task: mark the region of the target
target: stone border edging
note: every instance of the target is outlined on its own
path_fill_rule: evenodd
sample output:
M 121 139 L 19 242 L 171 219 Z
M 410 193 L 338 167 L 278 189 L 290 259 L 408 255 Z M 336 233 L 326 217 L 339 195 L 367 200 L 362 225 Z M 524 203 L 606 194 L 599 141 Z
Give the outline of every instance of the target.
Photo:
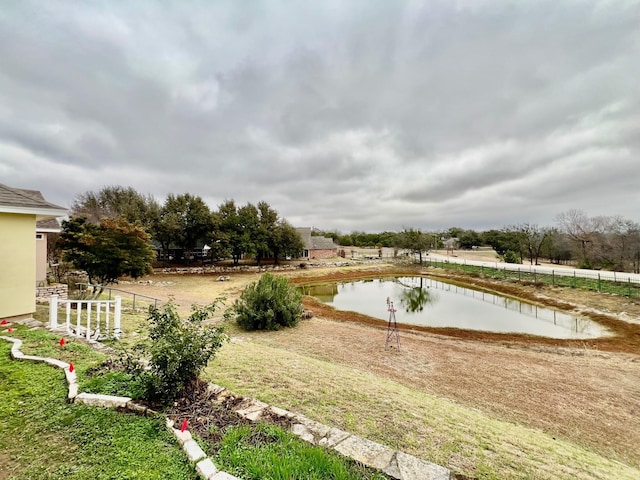
M 291 422 L 291 433 L 313 445 L 323 446 L 370 467 L 377 469 L 398 480 L 452 480 L 458 476 L 446 468 L 349 433 L 333 427 L 329 427 L 299 414 L 266 404 L 258 400 L 236 395 L 230 392 L 224 387 L 214 384 L 208 384 L 208 390 L 217 402 L 221 403 L 230 399 L 235 413 L 251 421 L 256 421 L 262 418 L 277 417 Z M 113 409 L 136 414 L 154 416 L 157 412 L 135 402 L 129 397 L 121 397 L 101 394 L 79 393 L 76 372 L 70 370 L 70 364 L 56 359 L 27 355 L 21 353 L 22 339 L 0 336 L 3 339 L 13 343 L 11 354 L 12 359 L 27 360 L 46 363 L 64 370 L 68 388 L 68 402 Z M 199 476 L 205 480 L 242 480 L 221 470 L 220 471 L 192 437 L 190 432 L 174 428 L 174 421 L 166 417 L 166 427 L 175 437 L 189 459 L 194 465 Z
M 101 394 L 79 393 L 76 372 L 70 370 L 70 364 L 53 358 L 25 355 L 20 349 L 23 343 L 21 339 L 1 335 L 0 338 L 13 343 L 10 354 L 11 358 L 15 360 L 29 360 L 40 363 L 45 363 L 63 369 L 68 386 L 67 402 L 72 403 L 77 403 L 95 407 L 109 408 L 141 415 L 157 416 L 158 412 L 136 403 L 129 397 L 121 397 Z M 199 476 L 205 480 L 242 480 L 223 471 L 219 471 L 196 442 L 192 439 L 189 431 L 182 432 L 173 428 L 173 422 L 167 418 L 166 426 L 178 441 L 190 461 L 195 464 L 195 469 Z
M 217 402 L 221 403 L 231 400 L 232 410 L 239 415 L 251 421 L 276 417 L 287 420 L 291 423 L 291 432 L 299 438 L 312 444 L 332 449 L 344 456 L 381 471 L 393 478 L 400 480 L 451 480 L 457 478 L 455 474 L 446 468 L 349 433 L 336 428 L 327 426 L 296 413 L 272 406 L 258 400 L 235 395 L 222 386 L 209 384 L 208 389 Z

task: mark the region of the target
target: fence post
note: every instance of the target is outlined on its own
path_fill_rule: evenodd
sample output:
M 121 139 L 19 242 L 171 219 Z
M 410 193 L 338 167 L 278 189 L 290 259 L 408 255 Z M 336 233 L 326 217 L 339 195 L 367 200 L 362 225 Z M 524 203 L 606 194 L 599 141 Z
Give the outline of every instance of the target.
M 58 327 L 57 321 L 58 309 L 58 295 L 54 294 L 55 295 L 51 295 L 49 304 L 50 308 L 49 315 L 49 328 L 54 329 Z
M 631 281 L 629 276 L 628 279 L 628 297 L 631 298 Z
M 601 292 L 601 276 L 599 272 L 598 275 L 598 292 Z
M 134 312 L 135 312 L 136 306 L 135 308 L 136 300 L 136 295 L 134 292 L 133 297 L 133 307 L 132 307 Z
M 119 339 L 121 332 L 121 302 L 122 298 L 118 295 L 119 296 L 115 296 L 114 322 L 114 338 Z
M 92 308 L 92 304 L 89 300 L 89 302 L 87 302 L 87 310 L 86 331 L 86 341 L 90 340 L 90 336 L 91 318 Z
M 555 286 L 555 279 L 554 270 L 552 270 L 552 286 Z

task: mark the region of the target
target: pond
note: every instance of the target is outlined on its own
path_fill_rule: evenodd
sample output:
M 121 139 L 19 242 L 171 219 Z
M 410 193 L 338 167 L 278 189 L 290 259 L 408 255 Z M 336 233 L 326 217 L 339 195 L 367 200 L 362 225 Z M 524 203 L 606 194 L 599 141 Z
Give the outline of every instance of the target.
M 399 277 L 302 287 L 303 294 L 313 296 L 339 310 L 353 311 L 384 320 L 390 320 L 386 302 L 387 298 L 395 305 L 397 323 L 434 327 L 445 327 L 506 333 L 520 333 L 562 339 L 578 339 L 595 338 L 608 335 L 608 331 L 596 322 L 554 310 L 541 307 L 515 299 L 422 277 Z

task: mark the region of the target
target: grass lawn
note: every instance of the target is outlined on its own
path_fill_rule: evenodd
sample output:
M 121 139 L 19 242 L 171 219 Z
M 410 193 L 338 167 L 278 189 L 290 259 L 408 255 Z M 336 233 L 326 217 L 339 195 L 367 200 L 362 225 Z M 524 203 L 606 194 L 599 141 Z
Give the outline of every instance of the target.
M 205 379 L 227 387 L 234 392 L 247 395 L 277 406 L 301 413 L 313 419 L 417 456 L 426 460 L 452 468 L 457 472 L 481 479 L 637 479 L 640 471 L 604 457 L 584 447 L 556 438 L 539 430 L 492 417 L 482 412 L 395 382 L 380 376 L 280 347 L 268 341 L 264 334 L 244 334 L 242 340 L 226 344 L 206 371 Z
M 197 479 L 194 470 L 177 444 L 164 427 L 163 420 L 118 413 L 114 411 L 66 403 L 66 383 L 63 371 L 45 364 L 11 360 L 9 354 L 12 345 L 2 339 L 0 343 L 0 467 L 0 479 Z M 27 354 L 47 355 L 73 362 L 77 367 L 80 378 L 86 368 L 100 359 L 100 355 L 81 343 L 70 342 L 62 350 L 52 335 L 44 331 L 18 328 L 14 335 L 25 340 L 23 352 Z

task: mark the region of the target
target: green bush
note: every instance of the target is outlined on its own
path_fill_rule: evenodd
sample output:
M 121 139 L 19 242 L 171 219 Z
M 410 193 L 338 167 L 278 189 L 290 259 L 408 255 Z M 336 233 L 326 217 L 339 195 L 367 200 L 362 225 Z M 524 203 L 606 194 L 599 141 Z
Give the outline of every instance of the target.
M 140 366 L 143 362 L 135 362 L 137 373 L 141 376 L 146 387 L 145 397 L 149 400 L 167 403 L 178 397 L 189 384 L 197 380 L 199 374 L 227 338 L 220 328 L 202 325 L 203 321 L 209 318 L 216 308 L 218 301 L 206 307 L 192 306 L 192 314 L 183 322 L 177 313 L 174 305 L 170 302 L 161 308 L 151 307 L 148 319 L 150 325 L 148 342 L 137 345 L 135 349 L 148 361 L 148 368 L 144 369 Z M 133 361 L 128 365 L 134 365 Z
M 278 277 L 266 272 L 259 281 L 252 284 L 245 289 L 238 300 L 234 303 L 233 311 L 236 315 L 236 323 L 245 330 L 277 330 L 282 327 L 288 327 L 295 326 L 301 318 L 302 312 L 301 294 L 295 287 L 291 286 L 286 278 Z
M 504 261 L 507 263 L 520 264 L 521 260 L 518 254 L 511 250 L 507 250 L 504 255 Z

